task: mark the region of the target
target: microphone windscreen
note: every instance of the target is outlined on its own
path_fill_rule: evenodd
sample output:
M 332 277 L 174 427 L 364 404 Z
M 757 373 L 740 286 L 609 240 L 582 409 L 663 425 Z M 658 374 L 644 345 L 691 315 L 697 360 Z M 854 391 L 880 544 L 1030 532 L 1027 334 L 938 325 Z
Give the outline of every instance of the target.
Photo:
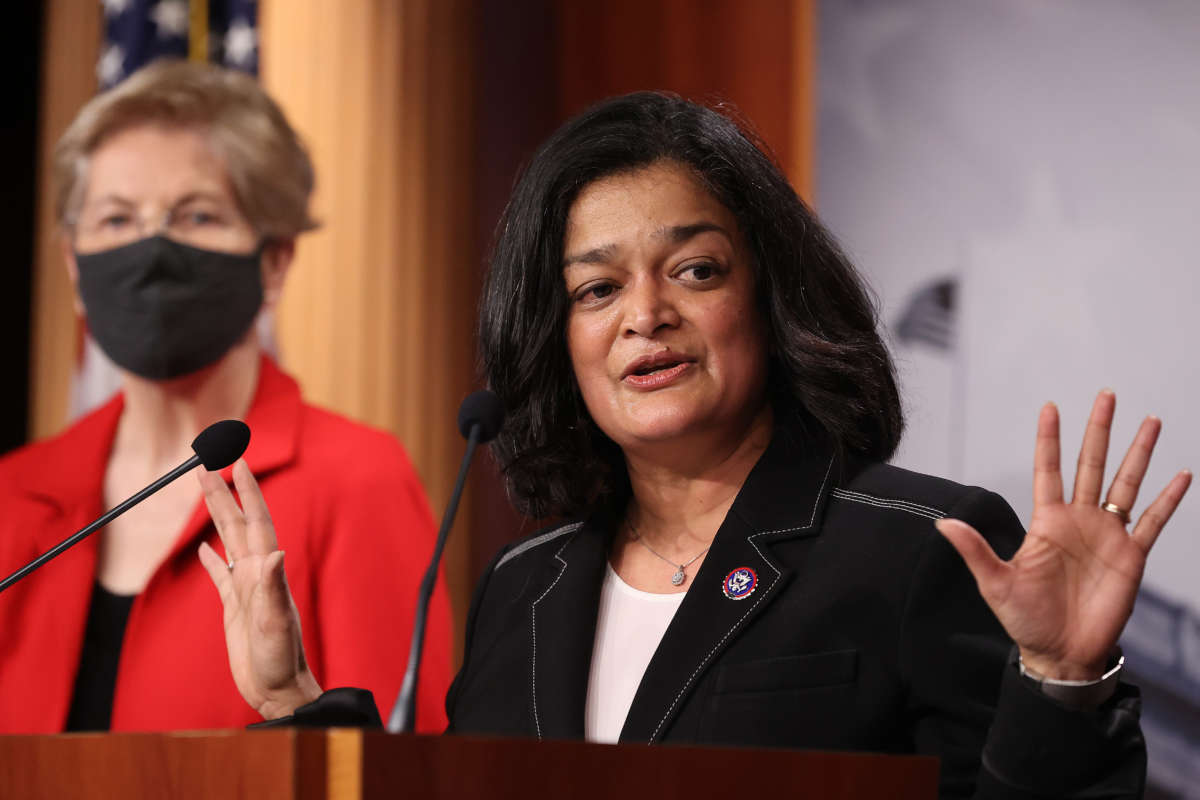
M 473 425 L 479 424 L 479 442 L 488 442 L 498 434 L 503 424 L 504 412 L 502 404 L 498 396 L 490 390 L 480 390 L 469 395 L 460 406 L 457 419 L 460 432 L 464 438 L 468 438 Z
M 196 437 L 191 446 L 205 468 L 210 471 L 220 470 L 236 461 L 246 451 L 250 438 L 250 428 L 244 423 L 237 420 L 222 420 L 208 426 Z

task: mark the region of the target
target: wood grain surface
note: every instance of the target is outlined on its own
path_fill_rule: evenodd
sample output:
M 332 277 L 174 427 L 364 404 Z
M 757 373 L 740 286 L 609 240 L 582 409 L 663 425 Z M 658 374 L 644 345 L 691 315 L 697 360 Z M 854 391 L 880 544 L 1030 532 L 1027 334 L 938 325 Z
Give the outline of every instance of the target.
M 936 796 L 938 765 L 934 758 L 802 751 L 696 747 L 594 744 L 463 737 L 400 736 L 354 730 L 308 731 L 282 730 L 149 734 L 89 734 L 0 737 L 0 797 L 27 800 L 91 800 L 101 798 L 213 800 L 380 800 L 396 798 L 526 800 L 530 797 L 651 797 L 660 800 L 706 797 L 809 797 L 823 800 L 930 799 Z
M 86 798 L 174 798 L 185 800 L 208 798 L 275 800 L 298 798 L 313 800 L 326 797 L 326 733 L 289 730 L 151 734 L 72 734 L 53 736 L 0 736 L 0 796 L 9 800 L 82 800 Z

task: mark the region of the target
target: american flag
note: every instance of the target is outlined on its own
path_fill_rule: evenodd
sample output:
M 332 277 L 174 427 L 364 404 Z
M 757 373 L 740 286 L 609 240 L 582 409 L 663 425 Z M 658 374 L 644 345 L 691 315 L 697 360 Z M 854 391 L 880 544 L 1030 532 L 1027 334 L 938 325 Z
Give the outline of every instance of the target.
M 104 10 L 104 41 L 97 67 L 100 89 L 110 88 L 141 67 L 160 57 L 188 58 L 200 61 L 209 61 L 258 75 L 257 0 L 100 0 Z
M 899 340 L 907 344 L 922 343 L 939 350 L 948 351 L 953 349 L 955 341 L 957 281 L 953 278 L 939 278 L 921 287 L 914 292 L 895 326 Z

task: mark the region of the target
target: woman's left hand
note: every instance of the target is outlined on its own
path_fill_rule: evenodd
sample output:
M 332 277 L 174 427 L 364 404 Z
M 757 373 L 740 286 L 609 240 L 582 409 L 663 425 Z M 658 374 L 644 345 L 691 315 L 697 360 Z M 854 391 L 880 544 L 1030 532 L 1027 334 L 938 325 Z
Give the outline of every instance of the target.
M 1065 503 L 1060 465 L 1059 420 L 1057 408 L 1049 402 L 1040 413 L 1034 460 L 1034 508 L 1032 521 L 1022 546 L 1010 561 L 1002 561 L 974 528 L 960 520 L 944 519 L 936 525 L 966 561 L 983 597 L 1020 650 L 1025 666 L 1044 677 L 1072 680 L 1098 680 L 1133 609 L 1148 553 L 1189 486 L 1192 474 L 1184 469 L 1172 479 L 1129 531 L 1121 514 L 1102 508 L 1104 502 L 1126 511 L 1133 508 L 1162 424 L 1156 417 L 1144 419 L 1105 497 L 1101 493 L 1116 395 L 1107 390 L 1100 393 L 1093 406 L 1080 451 L 1072 500 Z
M 276 535 L 265 500 L 248 466 L 240 458 L 232 469 L 241 507 L 219 474 L 197 470 L 208 510 L 226 551 L 228 561 L 217 554 L 206 541 L 199 546 L 199 557 L 218 592 L 222 605 L 227 651 L 234 683 L 245 700 L 267 720 L 292 714 L 298 706 L 314 701 L 322 692 L 307 664 L 303 648 L 299 616 L 286 581 L 283 552 L 277 549 Z

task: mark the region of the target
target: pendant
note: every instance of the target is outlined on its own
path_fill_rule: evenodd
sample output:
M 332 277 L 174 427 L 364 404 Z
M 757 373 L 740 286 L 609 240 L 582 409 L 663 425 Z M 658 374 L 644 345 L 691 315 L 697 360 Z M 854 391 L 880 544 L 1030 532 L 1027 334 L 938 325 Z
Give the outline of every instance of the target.
M 682 564 L 672 576 L 671 581 L 674 586 L 679 586 L 685 581 L 685 574 Z

